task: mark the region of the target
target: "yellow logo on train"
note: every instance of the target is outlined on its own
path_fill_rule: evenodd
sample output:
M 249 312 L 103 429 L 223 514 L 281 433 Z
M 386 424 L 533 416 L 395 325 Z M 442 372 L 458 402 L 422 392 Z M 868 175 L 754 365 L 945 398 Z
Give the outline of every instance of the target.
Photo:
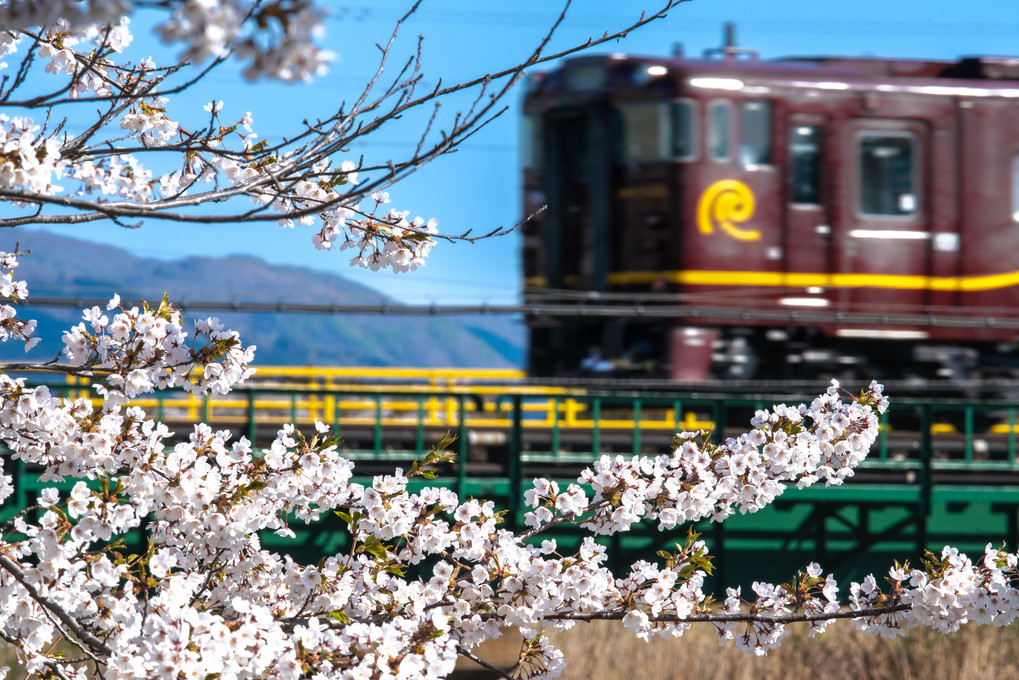
M 761 238 L 761 233 L 757 230 L 743 228 L 739 226 L 752 218 L 755 210 L 755 196 L 747 185 L 737 180 L 725 179 L 714 183 L 705 190 L 698 203 L 697 216 L 699 230 L 704 234 L 712 234 L 716 226 L 733 238 L 743 241 L 753 241 Z

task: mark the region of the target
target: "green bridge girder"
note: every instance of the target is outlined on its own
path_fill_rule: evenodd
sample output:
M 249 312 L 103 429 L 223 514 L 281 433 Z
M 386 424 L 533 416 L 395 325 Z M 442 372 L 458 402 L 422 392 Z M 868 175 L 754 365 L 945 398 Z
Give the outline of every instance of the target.
M 251 387 L 218 401 L 165 392 L 146 405 L 151 415 L 167 421 L 183 440 L 197 419 L 246 437 L 263 446 L 285 420 L 306 424 L 327 414 L 345 455 L 355 459 L 363 482 L 421 456 L 448 431 L 457 436 L 458 464 L 443 467 L 434 483 L 454 488 L 462 497 L 484 497 L 509 510 L 509 522 L 521 523 L 523 491 L 535 475 L 557 479 L 562 486 L 574 481 L 583 465 L 599 456 L 667 453 L 673 432 L 685 425 L 710 426 L 715 439 L 741 432 L 755 409 L 803 400 L 785 396 L 743 396 L 618 392 L 523 391 L 467 388 L 436 392 L 395 388 L 336 390 Z M 881 438 L 855 478 L 842 487 L 788 488 L 774 504 L 754 514 L 732 516 L 722 524 L 696 524 L 715 558 L 714 587 L 742 585 L 746 591 L 752 580 L 784 581 L 814 560 L 843 580 L 885 573 L 895 558 L 917 564 L 924 549 L 938 551 L 948 543 L 974 555 L 988 543 L 1019 549 L 1019 463 L 1017 459 L 1017 406 L 1009 402 L 893 399 L 891 411 L 882 418 Z M 296 540 L 262 537 L 265 545 L 310 561 L 346 548 L 348 537 L 341 522 L 334 518 L 310 527 L 295 523 Z M 606 540 L 616 566 L 650 558 L 685 538 L 686 528 L 663 533 L 645 525 Z M 42 483 L 21 461 L 5 460 L 5 472 L 14 475 L 16 495 L 0 512 L 1 521 L 33 503 Z M 580 543 L 583 531 L 561 526 L 552 533 L 564 550 Z M 81 395 L 81 388 L 58 385 L 51 390 Z

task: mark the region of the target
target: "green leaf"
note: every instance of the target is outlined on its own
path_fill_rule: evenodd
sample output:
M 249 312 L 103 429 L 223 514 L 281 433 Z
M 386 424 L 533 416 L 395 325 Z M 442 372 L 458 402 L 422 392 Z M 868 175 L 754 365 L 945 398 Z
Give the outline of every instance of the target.
M 374 544 L 372 545 L 365 545 L 363 549 L 377 559 L 382 559 L 388 556 L 388 551 L 385 545 Z

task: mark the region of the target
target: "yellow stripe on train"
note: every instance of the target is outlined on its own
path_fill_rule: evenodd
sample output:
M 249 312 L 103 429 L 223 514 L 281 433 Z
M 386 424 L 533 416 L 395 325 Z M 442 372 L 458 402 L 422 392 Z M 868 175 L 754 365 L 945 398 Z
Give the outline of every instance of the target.
M 1019 270 L 991 275 L 951 277 L 933 277 L 914 275 L 871 274 L 859 273 L 834 273 L 737 271 L 707 270 L 675 270 L 671 271 L 633 271 L 611 272 L 606 276 L 610 283 L 620 285 L 649 284 L 658 281 L 677 284 L 694 285 L 783 287 L 797 288 L 814 287 L 837 288 L 878 288 L 912 290 L 957 291 L 967 292 L 998 289 L 1019 285 Z M 525 279 L 525 285 L 536 287 L 548 287 L 547 277 L 535 276 Z

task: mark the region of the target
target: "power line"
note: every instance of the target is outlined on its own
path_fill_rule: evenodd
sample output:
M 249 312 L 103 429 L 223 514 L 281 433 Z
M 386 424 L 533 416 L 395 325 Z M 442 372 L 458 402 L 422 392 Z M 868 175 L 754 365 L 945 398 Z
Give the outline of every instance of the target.
M 443 304 L 415 305 L 384 303 L 375 304 L 311 303 L 280 301 L 234 301 L 180 300 L 173 304 L 182 311 L 198 310 L 227 312 L 350 315 L 432 316 L 503 315 L 534 317 L 578 317 L 684 321 L 690 324 L 704 323 L 762 321 L 810 325 L 833 324 L 843 326 L 902 327 L 989 328 L 1019 330 L 1019 317 L 1003 317 L 971 314 L 965 317 L 950 315 L 890 313 L 849 313 L 838 311 L 740 308 L 689 304 L 648 303 L 643 301 L 606 303 L 589 303 L 585 302 L 555 303 L 543 302 L 512 304 Z M 105 307 L 108 298 L 33 297 L 20 304 L 25 307 L 55 307 L 66 308 Z M 121 304 L 126 307 L 142 303 L 124 300 Z
M 1012 37 L 1019 29 L 1019 23 L 1014 22 L 916 21 L 832 21 L 824 19 L 797 19 L 791 20 L 759 19 L 744 17 L 738 21 L 741 28 L 759 33 L 810 35 L 824 34 L 887 35 L 900 35 L 937 37 L 967 35 L 978 36 Z M 425 9 L 414 15 L 414 22 L 450 25 L 510 26 L 534 27 L 547 25 L 554 17 L 553 13 L 467 9 L 447 10 L 433 10 Z M 329 21 L 338 23 L 395 22 L 404 13 L 404 9 L 363 6 L 342 6 L 334 9 Z M 635 18 L 631 13 L 595 14 L 585 13 L 568 16 L 567 26 L 595 29 L 622 23 Z M 675 10 L 671 16 L 675 18 L 684 32 L 719 29 L 722 23 L 716 18 L 687 17 Z M 641 32 L 678 32 L 674 22 L 656 22 L 641 28 Z

